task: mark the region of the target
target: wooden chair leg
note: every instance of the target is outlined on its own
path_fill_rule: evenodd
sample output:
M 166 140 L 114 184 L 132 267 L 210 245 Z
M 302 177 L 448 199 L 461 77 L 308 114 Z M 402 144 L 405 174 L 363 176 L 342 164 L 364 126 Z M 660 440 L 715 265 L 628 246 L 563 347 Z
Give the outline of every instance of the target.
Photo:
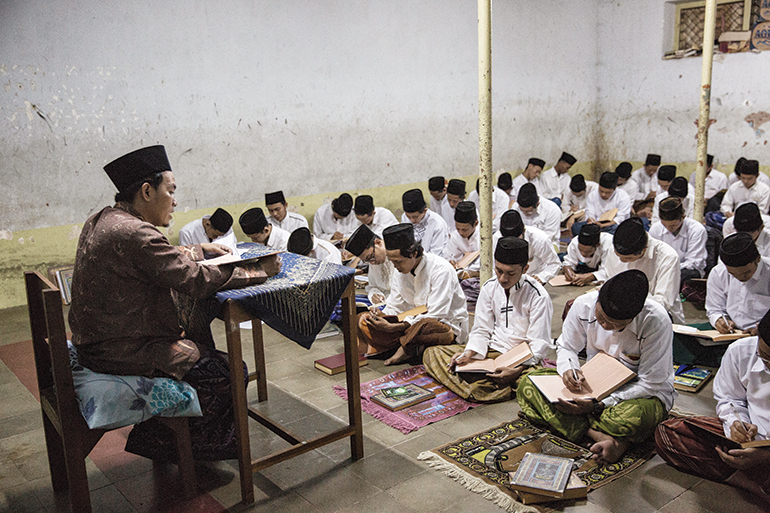
M 175 417 L 169 418 L 157 417 L 166 425 L 173 429 L 174 433 L 179 461 L 178 465 L 182 481 L 184 497 L 189 499 L 195 496 L 197 491 L 196 478 L 193 459 L 188 419 L 183 417 Z
M 65 455 L 62 441 L 57 430 L 44 411 L 43 413 L 43 420 L 48 459 L 50 475 L 53 489 L 55 493 L 62 493 L 67 491 L 68 487 L 67 471 Z
M 73 512 L 92 513 L 87 473 L 85 463 L 86 454 L 77 446 L 79 442 L 68 440 L 64 440 L 64 448 L 66 460 L 66 471 L 69 484 L 69 494 Z

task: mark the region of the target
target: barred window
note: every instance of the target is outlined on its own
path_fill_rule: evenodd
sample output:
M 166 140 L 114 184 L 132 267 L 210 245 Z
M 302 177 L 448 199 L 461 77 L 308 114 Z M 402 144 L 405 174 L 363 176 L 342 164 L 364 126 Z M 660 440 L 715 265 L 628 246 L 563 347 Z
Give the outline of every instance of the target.
M 688 50 L 693 49 L 702 50 L 705 12 L 705 0 L 676 2 L 674 26 L 674 45 L 673 50 Z M 748 31 L 757 18 L 761 0 L 717 0 L 717 7 L 715 33 L 715 42 L 719 37 L 722 32 L 733 32 Z

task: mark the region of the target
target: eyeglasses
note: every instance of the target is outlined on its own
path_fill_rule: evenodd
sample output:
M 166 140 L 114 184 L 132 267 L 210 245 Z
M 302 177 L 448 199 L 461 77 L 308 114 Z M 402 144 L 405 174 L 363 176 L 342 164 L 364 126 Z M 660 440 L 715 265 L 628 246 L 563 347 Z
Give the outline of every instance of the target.
M 376 262 L 376 257 L 375 252 L 373 249 L 370 254 L 365 258 L 361 258 L 362 261 L 369 264 L 375 264 Z

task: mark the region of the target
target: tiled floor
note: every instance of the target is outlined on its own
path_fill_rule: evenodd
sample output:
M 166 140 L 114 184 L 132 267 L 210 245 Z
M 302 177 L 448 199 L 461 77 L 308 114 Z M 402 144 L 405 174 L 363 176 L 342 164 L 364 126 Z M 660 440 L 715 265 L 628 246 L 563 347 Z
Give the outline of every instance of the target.
M 154 464 L 121 451 L 127 430 L 115 431 L 98 445 L 88 462 L 92 502 L 96 512 L 179 511 L 214 512 L 227 511 L 379 513 L 501 511 L 497 506 L 416 460 L 419 453 L 518 416 L 517 402 L 483 406 L 405 435 L 364 413 L 365 459 L 351 463 L 348 440 L 340 441 L 255 474 L 255 504 L 241 505 L 237 464 L 232 460 L 198 467 L 199 486 L 206 492 L 190 502 L 180 500 L 176 467 Z M 67 511 L 67 500 L 52 494 L 39 406 L 35 398 L 3 360 L 0 364 L 0 511 L 13 513 Z M 656 457 L 631 474 L 590 493 L 587 500 L 567 502 L 556 507 L 559 511 L 638 513 L 660 511 L 681 513 L 700 512 L 766 512 L 769 507 L 734 489 L 677 472 Z M 343 375 L 331 377 L 313 369 L 313 360 L 342 351 L 341 336 L 318 340 L 309 352 L 266 327 L 265 339 L 271 400 L 266 407 L 275 419 L 287 423 L 302 436 L 338 427 L 348 414 L 346 404 L 332 392 L 332 385 L 345 380 Z M 0 355 L 20 346 L 14 344 L 29 339 L 26 307 L 0 310 Z M 714 403 L 709 385 L 696 395 L 681 394 L 675 404 L 681 409 L 703 414 L 713 414 Z M 277 437 L 252 422 L 252 451 L 256 456 L 286 445 Z M 560 313 L 566 300 L 577 295 L 576 288 L 550 289 L 556 314 L 554 335 L 560 332 Z M 396 370 L 384 367 L 380 361 L 361 368 L 362 383 Z M 212 327 L 220 348 L 224 348 L 224 327 L 218 320 Z M 690 323 L 705 318 L 704 314 L 684 304 Z

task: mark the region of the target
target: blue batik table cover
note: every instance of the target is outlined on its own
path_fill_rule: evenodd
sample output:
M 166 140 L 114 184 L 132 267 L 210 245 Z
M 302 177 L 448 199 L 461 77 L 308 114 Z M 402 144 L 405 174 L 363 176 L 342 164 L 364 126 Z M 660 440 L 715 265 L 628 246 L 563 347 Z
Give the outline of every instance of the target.
M 356 270 L 344 266 L 287 252 L 280 254 L 282 262 L 281 272 L 261 284 L 239 289 L 220 291 L 216 296 L 220 304 L 231 299 L 249 313 L 283 335 L 306 348 L 310 348 L 317 335 L 329 319 L 332 311 L 354 276 Z M 237 248 L 242 252 L 241 257 L 248 258 L 273 253 L 273 249 L 253 243 L 240 243 Z

